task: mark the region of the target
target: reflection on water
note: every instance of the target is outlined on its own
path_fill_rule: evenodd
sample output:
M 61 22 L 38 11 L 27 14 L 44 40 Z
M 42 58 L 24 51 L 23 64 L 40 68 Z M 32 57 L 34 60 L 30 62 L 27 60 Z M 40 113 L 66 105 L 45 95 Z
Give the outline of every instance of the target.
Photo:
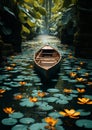
M 23 50 L 22 54 L 16 56 L 12 56 L 8 58 L 8 63 L 4 67 L 0 68 L 1 73 L 0 74 L 0 116 L 0 127 L 1 129 L 14 130 L 22 130 L 20 129 L 27 130 L 40 130 L 38 129 L 46 130 L 45 126 L 47 125 L 44 119 L 45 118 L 49 116 L 55 119 L 58 119 L 58 123 L 55 125 L 53 129 L 58 130 L 69 130 L 77 128 L 81 130 L 82 129 L 92 129 L 92 122 L 91 118 L 92 114 L 92 90 L 91 92 L 92 86 L 92 64 L 91 60 L 76 58 L 73 55 L 73 48 L 71 48 L 66 45 L 62 45 L 58 39 L 54 37 L 50 36 L 40 36 L 31 41 L 29 41 L 25 43 L 23 43 L 23 47 L 22 45 Z M 57 76 L 47 82 L 43 82 L 43 81 L 39 75 L 35 72 L 34 67 L 33 60 L 33 56 L 36 50 L 44 44 L 48 43 L 47 42 L 58 49 L 62 56 L 62 62 L 60 67 L 60 71 L 55 75 Z M 43 43 L 45 39 L 46 43 Z M 44 94 L 43 92 L 45 92 L 45 96 Z M 40 91 L 40 96 L 39 94 Z M 59 113 L 61 112 L 62 114 Z

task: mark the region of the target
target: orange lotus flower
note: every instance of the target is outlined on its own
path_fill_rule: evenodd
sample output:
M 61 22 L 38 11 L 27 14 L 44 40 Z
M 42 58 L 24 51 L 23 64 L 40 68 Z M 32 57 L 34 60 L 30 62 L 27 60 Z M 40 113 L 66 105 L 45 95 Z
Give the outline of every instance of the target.
M 38 95 L 39 97 L 43 97 L 47 94 L 44 92 L 43 92 L 38 91 Z
M 86 63 L 81 61 L 80 64 L 82 66 L 86 65 L 84 64 Z
M 92 82 L 87 82 L 88 85 L 92 85 Z
M 69 116 L 71 118 L 79 118 L 80 112 L 77 112 L 73 109 L 67 110 L 69 109 L 64 109 L 65 112 L 62 111 L 60 112 L 59 113 L 64 116 Z
M 37 102 L 38 100 L 39 99 L 35 97 L 31 97 L 28 99 L 32 102 Z
M 5 70 L 9 70 L 8 71 L 15 69 L 14 68 L 9 66 L 5 68 L 7 69 Z
M 33 65 L 30 65 L 30 68 L 33 68 Z
M 24 81 L 20 81 L 19 84 L 21 85 L 25 85 L 27 83 Z
M 76 103 L 81 104 L 92 104 L 92 100 L 91 100 L 88 98 L 78 98 L 79 101 Z
M 5 92 L 7 90 L 1 89 L 0 90 L 0 94 Z
M 80 70 L 81 68 L 82 67 L 77 67 L 76 70 Z
M 15 67 L 17 65 L 14 63 L 12 63 L 11 66 Z
M 76 90 L 80 93 L 84 93 L 85 91 L 85 89 L 76 88 L 78 89 Z
M 54 127 L 58 121 L 58 119 L 55 119 L 51 117 L 48 117 L 44 118 L 45 122 L 49 124 L 50 126 Z
M 69 74 L 71 78 L 75 78 L 77 74 L 74 72 L 70 72 Z
M 75 79 L 79 82 L 82 82 L 86 80 L 83 78 L 77 78 Z
M 64 92 L 67 93 L 71 93 L 73 91 L 70 89 L 64 89 Z
M 14 112 L 15 110 L 12 109 L 12 107 L 7 107 L 3 109 L 4 112 L 8 114 L 10 114 Z
M 11 58 L 12 58 L 16 57 L 12 55 Z
M 87 73 L 83 74 L 87 77 L 89 76 L 89 73 Z
M 85 62 L 80 62 L 80 65 L 83 65 L 84 63 Z
M 24 97 L 22 96 L 24 95 L 19 94 L 17 95 L 16 96 L 15 94 L 14 99 L 19 100 Z

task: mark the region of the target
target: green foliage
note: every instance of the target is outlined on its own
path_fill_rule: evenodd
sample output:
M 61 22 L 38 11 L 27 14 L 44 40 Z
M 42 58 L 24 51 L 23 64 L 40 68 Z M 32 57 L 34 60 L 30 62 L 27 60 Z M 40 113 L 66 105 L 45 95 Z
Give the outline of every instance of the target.
M 38 27 L 43 28 L 45 24 L 45 22 L 49 21 L 48 22 L 47 24 L 51 26 L 50 27 L 49 30 L 53 32 L 57 31 L 58 28 L 58 26 L 60 31 L 62 27 L 62 20 L 61 22 L 63 12 L 72 4 L 76 4 L 77 0 L 49 0 L 51 1 L 47 0 L 48 1 L 42 0 L 12 0 L 12 5 L 16 4 L 16 8 L 18 12 L 19 21 L 20 20 L 22 24 L 22 28 L 21 33 L 22 37 L 25 37 L 25 32 L 27 37 L 27 35 L 30 35 L 30 33 L 36 33 L 36 30 Z M 8 9 L 8 12 L 9 10 L 11 14 L 13 12 Z M 45 19 L 43 18 L 48 19 L 47 21 L 43 20 Z

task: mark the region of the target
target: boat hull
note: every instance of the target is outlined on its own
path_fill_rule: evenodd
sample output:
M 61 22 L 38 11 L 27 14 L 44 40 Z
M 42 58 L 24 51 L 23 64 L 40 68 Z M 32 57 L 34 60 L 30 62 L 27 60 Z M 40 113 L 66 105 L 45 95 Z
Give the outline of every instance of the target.
M 59 62 L 54 66 L 52 67 L 47 70 L 43 68 L 40 66 L 38 66 L 35 62 L 34 66 L 36 71 L 40 76 L 42 80 L 49 80 L 55 77 L 56 76 L 58 71 L 59 71 L 61 62 Z

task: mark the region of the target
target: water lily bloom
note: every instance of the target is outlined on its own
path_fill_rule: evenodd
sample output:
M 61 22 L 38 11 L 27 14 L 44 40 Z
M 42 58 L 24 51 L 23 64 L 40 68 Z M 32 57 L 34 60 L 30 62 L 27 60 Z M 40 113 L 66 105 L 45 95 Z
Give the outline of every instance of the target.
M 77 67 L 76 70 L 80 70 L 81 68 L 82 67 Z
M 43 92 L 38 91 L 38 95 L 39 97 L 43 97 L 47 94 L 44 92 Z
M 52 126 L 53 127 L 57 124 L 58 120 L 59 119 L 55 119 L 51 117 L 48 117 L 44 118 L 45 122 L 49 124 L 49 126 Z
M 89 85 L 92 85 L 92 82 L 90 81 L 86 83 Z
M 64 89 L 64 92 L 67 93 L 71 93 L 73 91 L 70 89 Z
M 24 81 L 20 81 L 19 84 L 21 85 L 25 85 L 27 83 Z
M 11 66 L 15 67 L 17 65 L 14 63 L 12 63 Z
M 30 65 L 30 68 L 33 68 L 33 65 Z
M 86 80 L 83 78 L 77 78 L 75 79 L 79 82 L 82 82 Z
M 4 112 L 8 114 L 10 114 L 14 112 L 15 110 L 12 109 L 12 107 L 7 107 L 3 109 Z
M 74 72 L 70 72 L 69 74 L 71 78 L 75 78 L 77 74 Z
M 39 99 L 35 97 L 31 97 L 28 99 L 32 102 L 37 102 L 38 100 Z
M 6 66 L 6 70 L 11 71 L 9 70 L 13 70 L 13 67 L 8 66 L 7 68 Z
M 15 94 L 14 99 L 18 100 L 24 97 L 22 96 L 24 95 L 19 94 L 17 95 L 16 96 Z
M 84 93 L 85 91 L 85 89 L 76 88 L 78 89 L 76 90 L 80 93 Z
M 5 92 L 7 90 L 1 89 L 0 90 L 0 94 Z
M 81 104 L 92 104 L 92 100 L 91 102 L 89 98 L 78 98 L 79 101 L 76 103 Z
M 69 109 L 64 109 L 64 111 L 58 112 L 62 115 L 65 116 L 69 116 L 71 118 L 79 118 L 80 112 L 77 112 L 73 109 L 67 110 Z
M 83 74 L 87 77 L 89 76 L 89 73 L 87 73 Z

